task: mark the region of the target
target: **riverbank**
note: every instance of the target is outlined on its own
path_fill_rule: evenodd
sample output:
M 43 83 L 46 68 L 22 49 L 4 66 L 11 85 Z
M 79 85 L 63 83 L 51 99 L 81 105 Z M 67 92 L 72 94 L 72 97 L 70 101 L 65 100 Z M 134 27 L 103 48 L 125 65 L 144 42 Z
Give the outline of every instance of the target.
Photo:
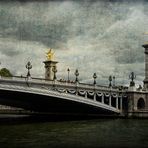
M 7 124 L 15 123 L 20 122 L 18 123 L 27 122 L 52 122 L 57 121 L 55 122 L 66 121 L 71 121 L 88 120 L 106 119 L 148 119 L 147 117 L 135 116 L 126 116 L 114 114 L 112 115 L 107 115 L 99 114 L 101 115 L 85 114 L 71 114 L 51 113 L 44 113 L 34 112 L 23 110 L 0 110 L 0 124 L 6 123 Z

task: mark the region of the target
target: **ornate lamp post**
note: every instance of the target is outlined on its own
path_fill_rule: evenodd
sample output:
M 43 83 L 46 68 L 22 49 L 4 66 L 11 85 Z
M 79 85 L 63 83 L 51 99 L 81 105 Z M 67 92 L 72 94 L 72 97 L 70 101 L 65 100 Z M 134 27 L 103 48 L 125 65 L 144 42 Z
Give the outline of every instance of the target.
M 32 70 L 32 66 L 30 60 L 26 65 L 26 69 L 28 70 L 27 74 L 27 78 L 30 77 L 31 77 L 30 70 L 31 68 Z
M 112 81 L 112 76 L 110 74 L 109 79 L 109 87 L 113 86 L 112 85 L 111 83 Z
M 78 78 L 79 74 L 78 69 L 76 69 L 75 74 L 76 78 L 75 82 L 77 83 L 78 82 Z
M 115 76 L 111 77 L 113 78 L 113 87 L 115 87 Z
M 96 80 L 97 76 L 95 72 L 93 75 L 94 81 L 94 99 L 96 102 Z
M 76 96 L 78 93 L 78 87 L 77 89 L 78 85 L 78 79 L 79 73 L 77 68 L 75 72 L 76 80 L 75 78 L 76 88 Z
M 70 69 L 69 68 L 67 69 L 68 75 L 68 83 L 70 81 L 69 77 Z
M 130 76 L 129 74 L 129 79 L 131 79 L 130 86 L 135 86 L 134 78 L 135 80 L 136 76 L 134 73 L 134 72 L 131 72 Z
M 94 81 L 94 85 L 96 85 L 96 80 L 97 76 L 95 72 L 93 75 Z
M 109 86 L 110 90 L 109 101 L 108 99 L 109 103 L 109 106 L 111 106 L 112 99 L 111 95 L 112 83 L 111 83 L 113 79 L 111 75 L 109 77 Z
M 55 65 L 52 70 L 54 74 L 53 78 L 54 82 L 57 78 L 56 76 L 57 70 Z
M 0 74 L 0 79 L 1 77 L 1 73 Z M 1 65 L 1 63 L 0 61 L 0 67 Z M 0 72 L 1 71 L 1 67 L 0 68 Z

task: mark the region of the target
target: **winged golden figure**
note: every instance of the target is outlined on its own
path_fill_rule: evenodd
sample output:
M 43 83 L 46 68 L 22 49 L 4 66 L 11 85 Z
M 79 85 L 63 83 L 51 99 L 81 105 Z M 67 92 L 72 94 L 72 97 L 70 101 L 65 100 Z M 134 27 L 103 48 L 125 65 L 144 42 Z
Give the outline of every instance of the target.
M 53 60 L 54 56 L 54 53 L 51 48 L 46 54 L 47 59 L 49 60 Z

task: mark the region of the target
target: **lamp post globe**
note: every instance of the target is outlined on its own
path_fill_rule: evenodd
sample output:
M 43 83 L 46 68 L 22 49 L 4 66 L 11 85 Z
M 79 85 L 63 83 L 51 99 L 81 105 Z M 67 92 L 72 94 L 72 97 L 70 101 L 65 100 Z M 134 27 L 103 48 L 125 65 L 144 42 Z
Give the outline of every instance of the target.
M 76 80 L 74 81 L 78 82 L 78 79 L 79 73 L 77 68 L 75 72 Z
M 94 86 L 96 84 L 96 80 L 97 76 L 95 72 L 93 75 L 94 81 Z

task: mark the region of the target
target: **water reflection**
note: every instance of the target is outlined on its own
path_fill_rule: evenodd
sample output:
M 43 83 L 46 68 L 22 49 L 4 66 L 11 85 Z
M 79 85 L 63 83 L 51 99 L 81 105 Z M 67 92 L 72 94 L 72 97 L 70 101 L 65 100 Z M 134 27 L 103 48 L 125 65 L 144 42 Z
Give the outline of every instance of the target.
M 40 147 L 44 148 L 48 147 L 52 148 L 56 147 L 56 148 L 60 147 L 65 148 L 81 148 L 86 147 L 84 148 L 107 147 L 148 147 L 148 120 L 139 120 L 135 119 L 131 120 L 123 119 L 100 119 L 96 120 L 92 120 L 70 121 L 46 122 L 32 122 L 28 121 L 28 122 L 24 120 L 21 124 L 19 122 L 15 122 L 15 124 L 10 124 L 14 122 L 10 121 L 9 120 L 9 124 L 0 124 L 0 147 L 8 147 L 35 148 L 40 148 Z

